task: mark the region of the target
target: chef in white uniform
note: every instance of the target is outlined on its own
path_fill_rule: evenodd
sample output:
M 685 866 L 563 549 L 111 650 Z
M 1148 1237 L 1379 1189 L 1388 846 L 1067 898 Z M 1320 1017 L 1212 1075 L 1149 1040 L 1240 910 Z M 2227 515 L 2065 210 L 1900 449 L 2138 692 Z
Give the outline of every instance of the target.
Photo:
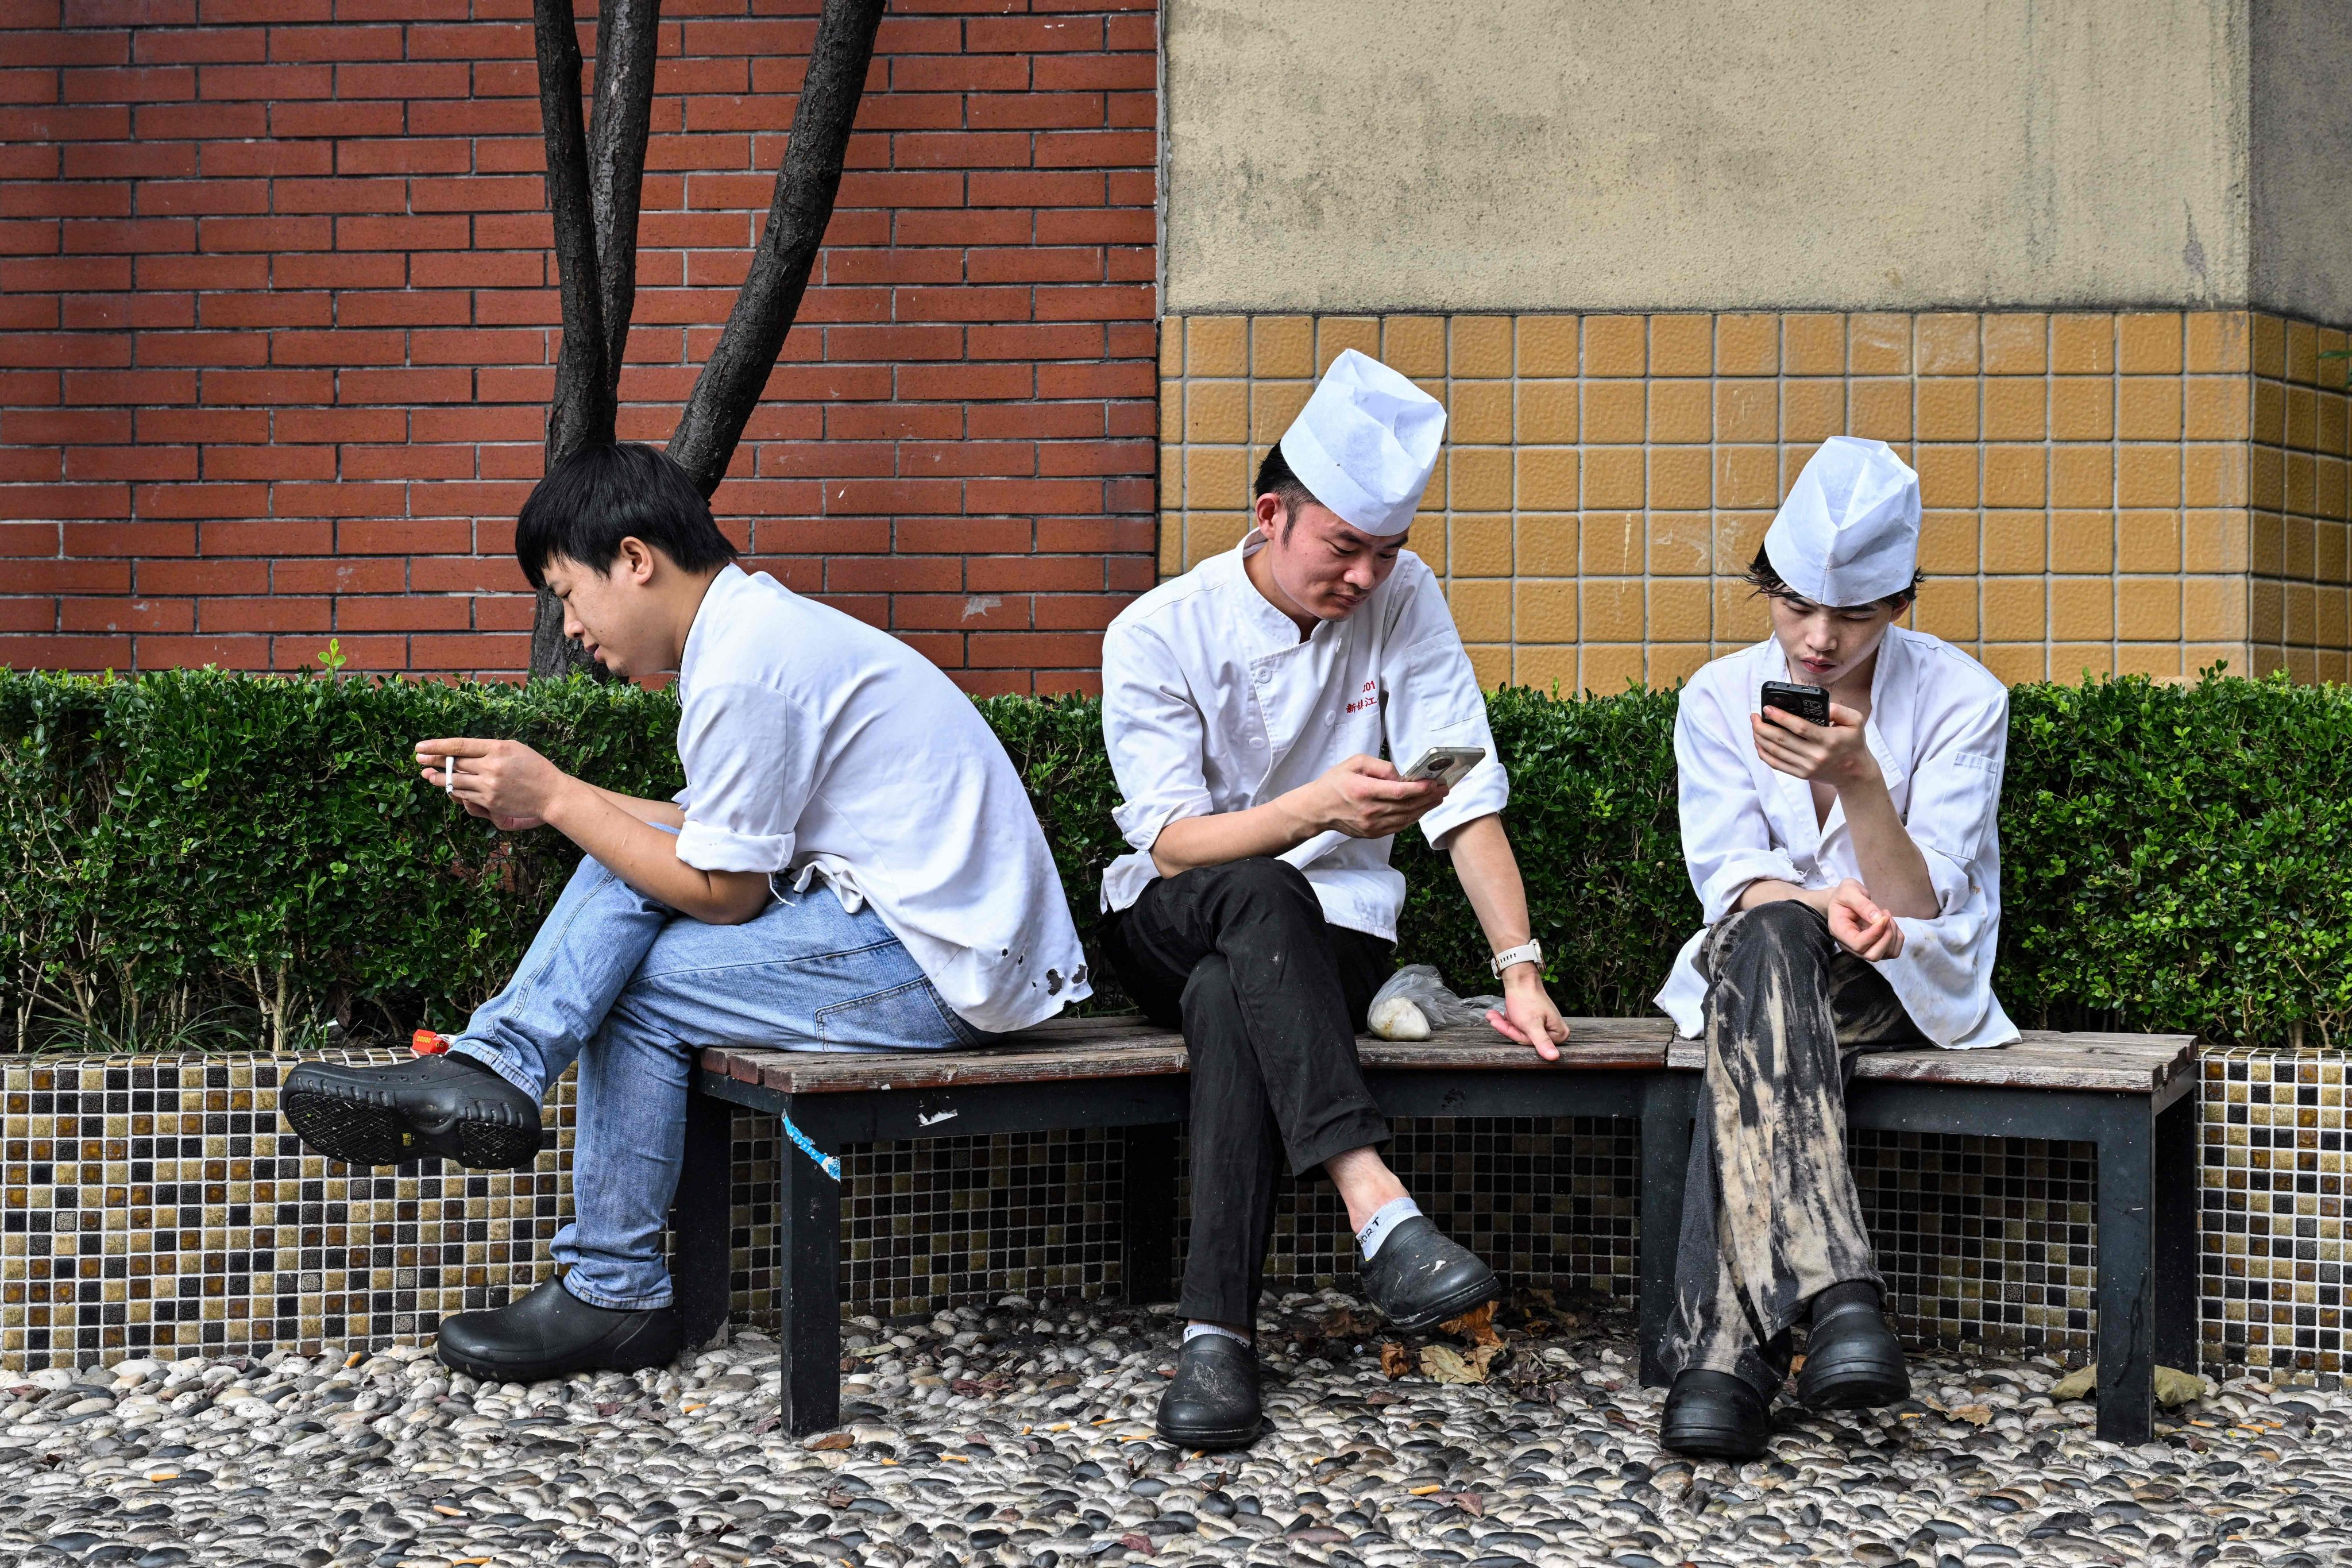
M 1391 368 L 1350 350 L 1339 356 L 1260 470 L 1254 491 L 1256 525 L 1235 550 L 1148 593 L 1114 620 L 1104 645 L 1104 731 L 1123 800 L 1116 819 L 1133 849 L 1104 879 L 1108 955 L 1146 1014 L 1184 1031 L 1192 1055 L 1192 1226 L 1181 1310 L 1192 1322 L 1159 1418 L 1163 1436 L 1196 1447 L 1238 1447 L 1256 1436 L 1259 1415 L 1251 1334 L 1270 1232 L 1277 1152 L 1297 1173 L 1324 1168 L 1349 1205 L 1368 1295 L 1402 1331 L 1432 1326 L 1496 1295 L 1492 1271 L 1423 1217 L 1376 1151 L 1390 1131 L 1363 1082 L 1354 1047 L 1372 995 L 1390 973 L 1405 881 L 1388 863 L 1391 836 L 1414 825 L 1452 858 L 1495 953 L 1507 1005 L 1488 1016 L 1501 1033 L 1552 1058 L 1568 1033 L 1545 989 L 1519 874 L 1499 816 L 1509 794 L 1475 678 L 1433 573 L 1403 545 L 1444 438 L 1444 407 Z M 1402 780 L 1399 771 L 1433 746 L 1475 749 L 1482 758 L 1453 784 Z
M 1798 1397 L 1815 1407 L 1869 1407 L 1908 1396 L 1907 1370 L 1881 1310 L 1882 1285 L 1846 1162 L 1843 1094 L 1858 1051 L 1905 1044 L 1997 1047 L 2018 1034 L 1990 989 L 2000 909 L 1997 819 L 2007 731 L 2007 690 L 1980 663 L 1938 638 L 1894 625 L 1914 601 L 1920 510 L 1916 476 L 1885 443 L 1836 436 L 1805 465 L 1748 574 L 1771 605 L 1772 637 L 1705 667 L 1683 691 L 1675 733 L 1683 850 L 1708 925 L 1685 944 L 1657 1002 L 1685 1037 L 1705 1036 L 1708 1050 L 1685 1197 L 1663 1442 L 1684 1454 L 1744 1458 L 1763 1452 L 1769 1405 L 1790 1366 L 1790 1328 L 1811 1323 Z M 1828 725 L 1761 701 L 1767 681 L 1827 689 Z

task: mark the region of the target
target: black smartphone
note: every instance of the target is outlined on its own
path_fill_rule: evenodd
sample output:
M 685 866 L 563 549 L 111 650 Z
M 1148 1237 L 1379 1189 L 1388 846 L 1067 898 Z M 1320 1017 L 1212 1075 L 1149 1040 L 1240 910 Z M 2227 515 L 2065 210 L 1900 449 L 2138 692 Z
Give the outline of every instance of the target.
M 1819 686 L 1767 680 L 1761 686 L 1760 707 L 1779 709 L 1796 715 L 1813 724 L 1825 727 L 1830 724 L 1830 697 L 1827 689 Z

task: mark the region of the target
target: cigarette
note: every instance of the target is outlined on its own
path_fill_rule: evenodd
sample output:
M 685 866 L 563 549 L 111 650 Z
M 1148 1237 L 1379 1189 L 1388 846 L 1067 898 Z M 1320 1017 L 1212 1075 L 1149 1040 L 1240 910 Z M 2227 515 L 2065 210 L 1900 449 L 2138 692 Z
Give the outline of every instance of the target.
M 454 795 L 454 756 L 446 756 L 442 758 L 445 779 L 445 794 Z

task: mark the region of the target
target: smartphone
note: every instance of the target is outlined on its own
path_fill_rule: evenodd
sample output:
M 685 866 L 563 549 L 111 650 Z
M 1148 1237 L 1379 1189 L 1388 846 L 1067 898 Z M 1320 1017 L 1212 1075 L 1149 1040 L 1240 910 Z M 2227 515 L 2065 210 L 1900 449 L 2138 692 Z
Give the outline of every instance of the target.
M 1830 724 L 1830 697 L 1826 689 L 1818 686 L 1766 680 L 1761 686 L 1760 707 L 1774 708 L 1797 715 L 1813 724 L 1825 727 Z
M 1402 772 L 1402 778 L 1407 782 L 1439 781 L 1450 787 L 1457 783 L 1486 756 L 1482 747 L 1433 746 L 1427 749 Z

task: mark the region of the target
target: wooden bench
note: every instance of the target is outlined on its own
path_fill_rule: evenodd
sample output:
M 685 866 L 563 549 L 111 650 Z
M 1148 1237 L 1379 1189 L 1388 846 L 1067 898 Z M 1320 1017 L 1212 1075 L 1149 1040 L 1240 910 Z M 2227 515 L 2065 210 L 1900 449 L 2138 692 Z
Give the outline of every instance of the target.
M 1187 1117 L 1186 1055 L 1181 1037 L 1133 1018 L 1058 1020 L 988 1050 L 849 1056 L 733 1048 L 706 1049 L 696 1078 L 674 1223 L 677 1287 L 688 1343 L 707 1342 L 727 1320 L 730 1261 L 730 1123 L 736 1106 L 785 1116 L 826 1153 L 877 1142 L 1090 1127 L 1120 1129 L 1126 1169 L 1121 1279 L 1130 1301 L 1171 1300 L 1176 1234 L 1175 1127 Z M 2191 1037 L 2035 1033 L 2003 1049 L 1967 1052 L 1914 1049 L 1864 1055 L 1848 1100 L 1853 1127 L 2088 1142 L 2096 1145 L 2100 1436 L 2134 1444 L 2153 1435 L 2153 1367 L 2197 1365 L 2196 1047 Z M 1359 1042 L 1370 1088 L 1390 1117 L 1620 1117 L 1641 1123 L 1640 1329 L 1643 1381 L 1658 1383 L 1657 1354 L 1670 1315 L 1685 1175 L 1704 1047 L 1673 1040 L 1665 1019 L 1573 1019 L 1571 1042 L 1555 1066 L 1482 1028 L 1450 1031 L 1427 1043 Z M 839 1424 L 839 1184 L 779 1137 L 782 1425 L 801 1436 Z

